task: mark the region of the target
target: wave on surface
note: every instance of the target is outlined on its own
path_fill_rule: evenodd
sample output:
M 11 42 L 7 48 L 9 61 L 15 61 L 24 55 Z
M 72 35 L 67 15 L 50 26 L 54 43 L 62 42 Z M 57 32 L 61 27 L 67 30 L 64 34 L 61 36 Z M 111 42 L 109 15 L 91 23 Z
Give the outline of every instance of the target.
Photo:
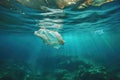
M 117 28 L 118 30 L 120 18 L 118 17 L 120 14 L 120 5 L 119 7 L 120 1 L 118 1 L 120 0 L 109 3 L 103 5 L 98 7 L 92 7 L 92 6 L 85 8 L 87 9 L 76 10 L 72 10 L 73 6 L 69 7 L 71 8 L 61 9 L 54 9 L 48 8 L 49 12 L 42 12 L 42 11 L 29 8 L 21 4 L 14 0 L 10 2 L 6 0 L 5 0 L 6 2 L 2 1 L 4 2 L 4 4 L 0 3 L 0 16 L 1 14 L 0 21 L 0 31 L 7 31 L 24 32 L 33 32 L 36 30 L 38 30 L 41 26 L 45 26 L 46 28 L 53 29 L 60 31 L 66 33 L 64 32 L 71 31 L 79 31 L 86 30 L 86 31 L 99 29 L 100 28 L 108 30 L 110 30 L 114 28 Z M 113 25 L 114 23 L 114 27 Z

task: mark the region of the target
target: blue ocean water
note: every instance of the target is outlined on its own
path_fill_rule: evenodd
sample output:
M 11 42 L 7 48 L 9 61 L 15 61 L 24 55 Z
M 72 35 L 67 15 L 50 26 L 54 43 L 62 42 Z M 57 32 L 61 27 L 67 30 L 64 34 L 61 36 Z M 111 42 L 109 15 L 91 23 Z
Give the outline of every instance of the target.
M 81 10 L 74 9 L 73 6 L 63 9 L 64 10 L 58 9 L 50 9 L 54 12 L 43 12 L 39 10 L 33 9 L 29 7 L 23 5 L 15 1 L 13 2 L 5 2 L 3 5 L 1 1 L 0 4 L 0 71 L 0 80 L 18 80 L 18 79 L 22 80 L 79 80 L 119 80 L 120 78 L 120 68 L 119 70 L 120 64 L 120 42 L 119 44 L 120 36 L 120 0 L 115 0 L 117 1 L 110 2 L 98 7 L 95 7 L 91 6 Z M 97 75 L 96 74 L 94 79 L 86 74 L 84 74 L 84 75 L 89 78 L 78 77 L 73 79 L 73 77 L 68 77 L 70 76 L 74 74 L 75 75 L 79 69 L 78 69 L 72 65 L 78 65 L 79 64 L 73 60 L 78 59 L 85 61 L 86 63 L 100 65 L 104 66 L 112 71 L 112 69 L 116 71 L 110 73 L 109 75 L 116 72 L 117 78 L 115 77 L 107 79 L 107 78 L 103 79 L 99 79 Z M 34 35 L 34 31 L 39 30 L 41 26 L 45 26 L 47 29 L 54 30 L 58 31 L 63 37 L 65 43 L 60 49 L 56 49 L 50 46 L 45 45 L 43 41 L 38 37 Z M 14 74 L 16 69 L 16 65 L 18 65 L 17 68 L 22 68 L 22 72 L 26 66 L 22 67 L 17 64 L 18 63 L 26 65 L 27 65 L 27 68 L 23 78 L 22 79 L 18 78 L 19 76 L 15 77 L 11 79 L 9 75 L 3 75 L 1 74 L 5 72 L 10 74 L 11 73 L 7 70 L 11 70 Z M 40 79 L 33 77 L 34 78 L 28 77 L 33 74 L 39 76 L 40 78 Z M 8 67 L 9 65 L 9 69 L 5 68 L 3 72 L 1 66 Z M 59 69 L 62 72 L 58 75 Z M 63 79 L 63 74 L 68 76 L 64 76 L 65 78 Z M 46 78 L 42 78 L 41 79 L 41 74 L 44 77 Z M 53 74 L 51 76 L 49 73 Z M 53 77 L 53 75 L 58 77 L 54 77 Z M 80 63 L 79 66 L 80 68 Z M 15 69 L 10 69 L 13 68 Z M 54 73 L 56 72 L 57 74 Z

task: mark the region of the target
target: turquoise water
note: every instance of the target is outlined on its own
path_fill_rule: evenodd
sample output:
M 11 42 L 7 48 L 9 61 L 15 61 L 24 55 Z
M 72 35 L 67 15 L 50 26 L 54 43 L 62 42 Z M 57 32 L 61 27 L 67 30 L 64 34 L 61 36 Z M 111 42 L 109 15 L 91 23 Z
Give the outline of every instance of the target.
M 79 10 L 75 9 L 73 5 L 63 10 L 59 9 L 50 9 L 54 12 L 45 12 L 27 7 L 15 1 L 8 2 L 5 0 L 3 5 L 1 0 L 0 5 L 0 80 L 120 80 L 120 46 L 119 42 L 120 38 L 120 17 L 119 19 L 120 11 L 120 0 L 109 3 L 103 5 L 99 7 L 89 7 L 85 9 Z M 65 44 L 58 49 L 56 49 L 50 46 L 45 45 L 45 43 L 38 36 L 34 35 L 34 31 L 39 30 L 41 26 L 45 26 L 47 29 L 54 30 L 58 31 L 63 37 Z

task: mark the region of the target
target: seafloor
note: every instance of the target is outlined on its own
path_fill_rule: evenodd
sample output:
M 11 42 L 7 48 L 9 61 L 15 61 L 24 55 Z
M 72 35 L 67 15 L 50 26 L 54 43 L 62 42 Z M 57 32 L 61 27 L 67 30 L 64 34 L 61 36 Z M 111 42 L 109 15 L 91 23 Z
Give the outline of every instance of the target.
M 64 56 L 62 55 L 56 58 L 55 56 L 53 57 L 47 57 L 47 58 L 49 62 L 45 61 L 40 65 L 36 65 L 35 69 L 32 69 L 28 63 L 24 62 L 7 61 L 0 61 L 0 80 L 120 80 L 120 67 L 115 67 L 110 68 L 109 66 L 101 65 L 89 62 L 86 60 L 81 60 L 77 57 L 69 56 Z M 43 67 L 41 71 L 40 66 L 42 66 Z M 54 62 L 57 61 L 56 63 Z M 38 61 L 39 63 L 39 60 Z

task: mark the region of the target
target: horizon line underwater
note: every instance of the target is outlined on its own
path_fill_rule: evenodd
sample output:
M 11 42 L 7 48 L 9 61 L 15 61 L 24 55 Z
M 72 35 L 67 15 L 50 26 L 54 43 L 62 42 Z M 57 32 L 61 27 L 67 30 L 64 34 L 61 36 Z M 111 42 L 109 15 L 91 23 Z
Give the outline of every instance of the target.
M 120 17 L 119 19 L 120 11 L 120 0 L 1 0 L 0 3 L 0 80 L 120 80 L 120 42 L 119 44 L 120 38 Z

